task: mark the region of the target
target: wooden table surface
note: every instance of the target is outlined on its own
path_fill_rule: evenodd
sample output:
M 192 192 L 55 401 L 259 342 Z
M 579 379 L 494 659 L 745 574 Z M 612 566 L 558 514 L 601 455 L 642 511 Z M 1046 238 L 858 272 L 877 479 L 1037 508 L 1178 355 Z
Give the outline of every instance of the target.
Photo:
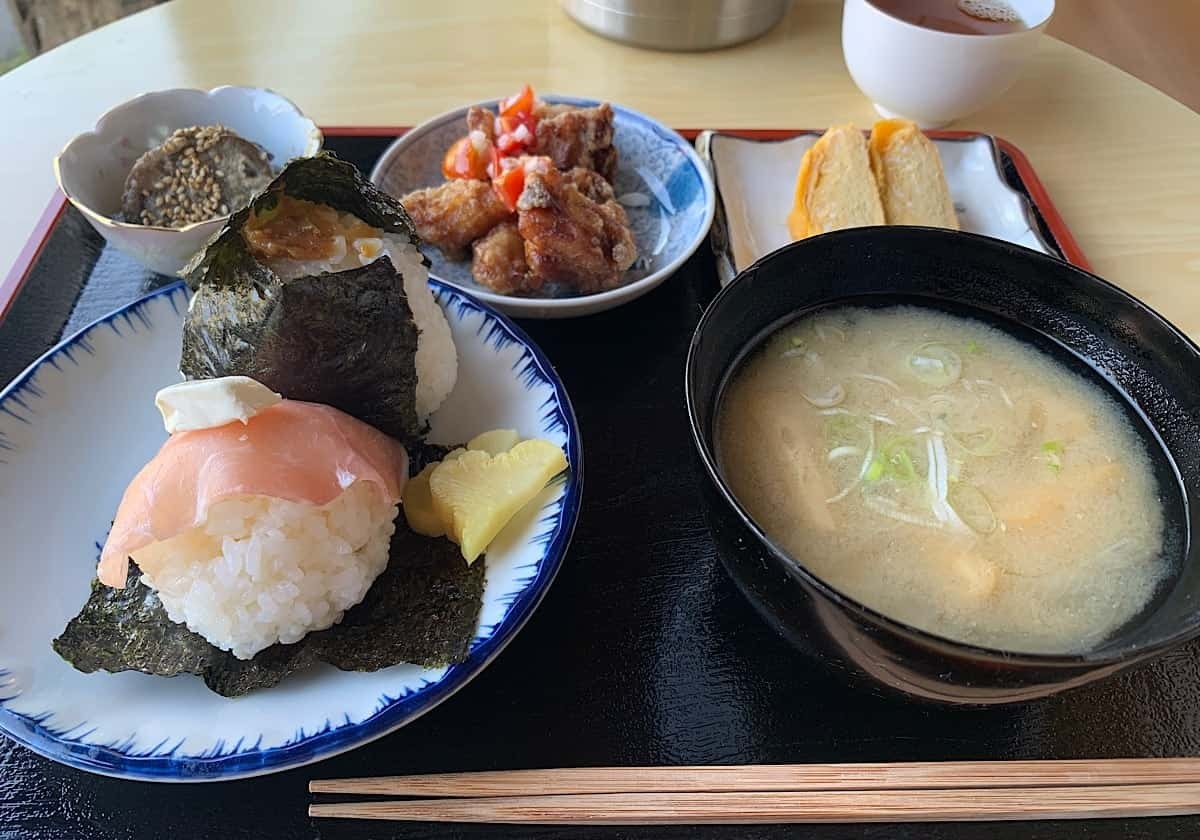
M 440 0 L 435 4 L 386 0 L 344 0 L 335 7 L 314 0 L 177 0 L 117 22 L 59 47 L 0 78 L 0 151 L 4 164 L 4 200 L 0 202 L 0 268 L 11 265 L 53 189 L 51 158 L 72 135 L 89 128 L 106 109 L 144 91 L 178 86 L 209 87 L 227 83 L 266 86 L 286 94 L 321 125 L 408 125 L 465 102 L 504 94 L 527 80 L 540 90 L 607 98 L 650 114 L 676 127 L 815 127 L 850 120 L 869 125 L 875 113 L 853 84 L 840 57 L 840 2 L 796 0 L 787 19 L 764 38 L 741 47 L 709 53 L 673 54 L 620 46 L 580 30 L 553 2 L 529 0 L 487 4 L 465 0 Z M 954 125 L 999 134 L 1025 150 L 1097 272 L 1144 299 L 1197 338 L 1200 330 L 1200 115 L 1114 67 L 1047 36 L 1024 76 L 997 104 Z
M 704 544 L 700 521 L 677 516 L 683 526 L 637 513 L 648 498 L 699 492 L 694 484 L 668 485 L 688 448 L 675 431 L 679 416 L 667 413 L 650 450 L 664 453 L 619 505 L 599 492 L 573 549 L 576 571 L 559 577 L 558 592 L 495 667 L 424 723 L 311 770 L 229 785 L 149 789 L 63 771 L 8 744 L 0 745 L 0 837 L 159 836 L 251 836 L 438 837 L 438 829 L 373 825 L 314 825 L 302 817 L 306 779 L 402 771 L 473 766 L 561 766 L 556 741 L 593 764 L 782 760 L 803 746 L 810 759 L 1089 757 L 1122 754 L 1197 754 L 1200 734 L 1187 698 L 1195 696 L 1195 646 L 1126 679 L 1019 709 L 935 716 L 919 705 L 889 704 L 868 694 L 825 692 L 819 669 L 798 668 L 696 546 Z M 468 101 L 505 94 L 526 80 L 543 90 L 610 98 L 680 127 L 818 127 L 850 119 L 868 125 L 875 115 L 845 71 L 840 54 L 840 3 L 797 0 L 786 21 L 758 42 L 722 52 L 681 56 L 619 46 L 582 32 L 549 1 L 401 3 L 397 0 L 176 0 L 77 39 L 0 78 L 0 150 L 4 160 L 0 217 L 0 274 L 12 262 L 54 189 L 50 158 L 71 136 L 90 127 L 104 110 L 144 91 L 175 86 L 261 85 L 279 89 L 324 125 L 407 125 Z M 999 133 L 1025 150 L 1099 274 L 1124 285 L 1200 339 L 1200 116 L 1126 74 L 1057 41 L 1046 39 L 1024 78 L 998 104 L 953 126 Z M 606 703 L 600 720 L 571 684 L 548 681 L 544 647 L 560 636 L 579 646 L 573 655 L 588 663 L 610 650 L 623 650 L 622 669 L 599 670 L 587 690 L 634 697 Z M 602 378 L 587 353 L 613 322 L 602 318 L 532 325 L 574 384 Z M 597 430 L 596 488 L 626 480 L 639 449 L 623 447 L 606 400 L 580 405 L 583 424 Z M 1192 821 L 1021 829 L 1019 836 L 1195 837 Z M 653 405 L 663 382 L 677 381 L 682 338 L 668 354 L 618 355 L 616 365 L 648 364 L 625 399 L 632 405 Z M 580 610 L 588 591 L 621 592 L 632 583 L 644 600 L 631 607 L 658 636 L 617 626 L 608 603 Z M 894 827 L 736 830 L 738 837 L 895 837 Z M 685 285 L 678 297 L 658 296 L 644 312 L 649 319 L 694 317 L 701 306 Z M 674 663 L 688 664 L 692 681 L 640 692 L 638 678 Z M 905 836 L 985 838 L 1005 834 L 983 825 L 913 829 Z M 686 581 L 689 608 L 646 606 L 672 581 Z M 721 670 L 763 650 L 762 673 Z M 718 836 L 683 828 L 635 834 L 640 837 Z M 761 720 L 742 719 L 739 702 L 773 711 Z M 576 837 L 635 836 L 633 832 L 584 829 Z M 631 719 L 629 708 L 643 696 L 654 713 Z M 540 682 L 532 702 L 511 686 Z M 639 536 L 614 543 L 612 534 L 631 524 Z M 453 836 L 484 836 L 472 827 Z M 560 837 L 549 829 L 524 836 Z

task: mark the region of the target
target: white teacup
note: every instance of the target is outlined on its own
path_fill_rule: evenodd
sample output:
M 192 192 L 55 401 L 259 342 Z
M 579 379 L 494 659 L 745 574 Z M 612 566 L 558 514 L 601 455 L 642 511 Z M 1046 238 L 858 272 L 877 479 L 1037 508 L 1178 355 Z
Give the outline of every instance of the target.
M 955 34 L 918 26 L 882 11 L 868 0 L 845 0 L 842 33 L 843 54 L 849 71 L 857 86 L 872 100 L 877 111 L 885 117 L 900 116 L 914 120 L 924 128 L 938 127 L 985 106 L 1005 92 L 1015 81 L 1054 12 L 1054 0 L 1006 0 L 1030 28 L 1006 34 Z

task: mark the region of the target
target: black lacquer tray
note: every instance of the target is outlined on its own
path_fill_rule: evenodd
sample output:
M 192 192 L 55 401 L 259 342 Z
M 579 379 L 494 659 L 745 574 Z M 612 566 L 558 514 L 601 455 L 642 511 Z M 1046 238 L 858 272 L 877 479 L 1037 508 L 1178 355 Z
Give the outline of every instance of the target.
M 1200 646 L 1193 645 L 1107 682 L 1038 702 L 992 709 L 940 708 L 853 686 L 820 663 L 806 659 L 770 630 L 742 598 L 717 561 L 699 503 L 700 474 L 692 453 L 683 396 L 683 364 L 692 329 L 718 287 L 711 255 L 704 247 L 675 276 L 647 296 L 605 314 L 568 321 L 522 322 L 567 383 L 583 432 L 589 474 L 582 515 L 563 569 L 537 613 L 506 651 L 466 689 L 394 735 L 322 763 L 261 779 L 206 785 L 155 785 L 106 779 L 63 767 L 0 738 L 0 839 L 125 838 L 424 838 L 428 837 L 721 838 L 1188 838 L 1200 836 L 1198 818 L 992 824 L 656 827 L 638 828 L 488 827 L 309 820 L 307 782 L 313 778 L 528 767 L 1200 755 Z M 108 248 L 73 208 L 51 217 L 49 235 L 0 327 L 0 382 L 7 382 L 62 336 L 166 281 Z M 392 137 L 337 134 L 326 145 L 367 171 Z M 21 558 L 30 585 L 37 585 L 37 558 Z

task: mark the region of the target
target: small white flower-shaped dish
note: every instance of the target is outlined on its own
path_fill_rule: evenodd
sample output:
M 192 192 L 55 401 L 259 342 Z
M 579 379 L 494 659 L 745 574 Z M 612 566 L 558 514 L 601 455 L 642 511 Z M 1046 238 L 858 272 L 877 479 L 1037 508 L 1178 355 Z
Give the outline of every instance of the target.
M 172 276 L 225 224 L 228 214 L 180 228 L 139 225 L 115 220 L 121 201 L 125 181 L 135 161 L 147 151 L 163 143 L 174 130 L 191 126 L 221 124 L 266 150 L 276 171 L 292 158 L 312 156 L 322 148 L 323 136 L 317 126 L 286 98 L 268 89 L 225 86 L 211 90 L 175 89 L 146 93 L 115 107 L 101 117 L 94 128 L 73 138 L 54 160 L 55 177 L 62 192 L 106 240 L 152 270 Z

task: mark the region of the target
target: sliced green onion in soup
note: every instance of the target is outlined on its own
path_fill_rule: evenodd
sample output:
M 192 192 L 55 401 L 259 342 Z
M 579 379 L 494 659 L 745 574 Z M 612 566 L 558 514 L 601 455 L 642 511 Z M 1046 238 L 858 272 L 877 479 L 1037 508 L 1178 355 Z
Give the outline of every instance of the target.
M 896 480 L 906 482 L 915 481 L 918 477 L 918 471 L 913 457 L 911 453 L 916 451 L 919 445 L 915 437 L 911 435 L 902 435 L 886 441 L 881 449 L 881 455 L 887 475 Z
M 1003 386 L 989 379 L 977 379 L 973 381 L 975 385 L 983 388 L 985 392 L 991 390 L 998 394 L 1001 399 L 1009 409 L 1015 408 L 1015 404 Z
M 832 449 L 841 446 L 857 446 L 865 449 L 870 435 L 870 421 L 845 409 L 833 408 L 818 412 L 825 416 L 825 438 Z
M 846 394 L 845 390 L 842 385 L 835 383 L 829 390 L 821 394 L 810 394 L 800 390 L 800 395 L 808 402 L 814 406 L 820 408 L 831 408 L 839 404 L 845 400 Z
M 1062 462 L 1063 446 L 1061 442 L 1054 440 L 1043 442 L 1041 448 L 1044 459 L 1051 470 L 1057 474 L 1061 470 Z
M 858 379 L 882 385 L 887 387 L 898 393 L 902 391 L 901 387 L 890 378 L 874 374 L 864 373 L 853 373 L 852 376 Z
M 827 456 L 827 461 L 832 462 L 841 458 L 852 457 L 861 458 L 863 455 L 863 450 L 856 446 L 843 445 L 835 447 L 828 452 Z
M 825 499 L 826 504 L 832 504 L 840 501 L 845 498 L 863 482 L 875 461 L 876 443 L 873 425 L 867 423 L 866 430 L 868 437 L 866 450 L 857 473 L 852 481 L 834 496 Z
M 869 510 L 886 518 L 911 525 L 933 529 L 941 529 L 945 526 L 939 521 L 928 516 L 912 507 L 907 507 L 898 500 L 889 496 L 869 490 L 865 487 L 862 496 L 864 506 Z
M 938 343 L 929 343 L 921 346 L 909 354 L 907 361 L 909 371 L 918 379 L 926 384 L 937 387 L 943 387 L 954 384 L 961 377 L 962 363 L 958 354 L 948 346 Z
M 932 424 L 937 426 L 939 430 L 944 431 L 948 428 L 953 413 L 958 406 L 954 398 L 942 393 L 934 393 L 924 401 L 926 415 Z
M 995 455 L 1000 450 L 995 429 L 988 427 L 978 430 L 962 432 L 947 430 L 947 437 L 967 454 L 978 457 L 989 457 Z
M 916 470 L 912 459 L 907 450 L 903 449 L 899 449 L 889 457 L 889 462 L 892 468 L 892 473 L 895 478 L 902 481 L 912 481 L 916 480 L 917 476 Z
M 998 521 L 992 508 L 985 495 L 975 486 L 961 482 L 951 484 L 947 493 L 947 501 L 964 524 L 976 532 L 983 534 L 990 534 L 997 528 Z
M 866 472 L 862 479 L 867 482 L 874 482 L 880 480 L 886 472 L 886 467 L 882 458 L 877 455 L 870 463 Z

